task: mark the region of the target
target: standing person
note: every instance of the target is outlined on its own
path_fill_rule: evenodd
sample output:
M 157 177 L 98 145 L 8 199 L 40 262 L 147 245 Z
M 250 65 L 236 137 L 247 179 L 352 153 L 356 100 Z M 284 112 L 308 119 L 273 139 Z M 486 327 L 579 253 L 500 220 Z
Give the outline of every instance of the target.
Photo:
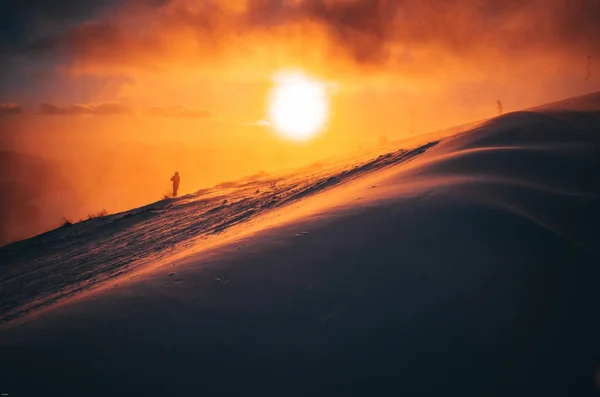
M 498 115 L 502 115 L 503 113 L 503 106 L 500 100 L 497 100 L 497 105 Z
M 176 197 L 177 195 L 178 190 L 180 182 L 180 177 L 178 172 L 174 172 L 176 173 L 171 177 L 170 181 L 171 180 L 173 184 L 173 197 Z
M 588 54 L 587 59 L 587 73 L 585 77 L 585 80 L 587 80 L 592 77 L 591 63 L 592 59 L 592 55 L 590 54 Z

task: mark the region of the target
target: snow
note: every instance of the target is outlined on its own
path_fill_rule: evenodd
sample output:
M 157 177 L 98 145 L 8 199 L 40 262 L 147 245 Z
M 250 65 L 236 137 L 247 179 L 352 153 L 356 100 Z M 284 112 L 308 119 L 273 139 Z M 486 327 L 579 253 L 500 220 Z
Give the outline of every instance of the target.
M 326 390 L 313 387 L 334 386 L 336 395 L 359 393 L 353 386 L 394 384 L 398 394 L 455 395 L 590 395 L 594 389 L 594 377 L 600 365 L 600 325 L 596 314 L 600 299 L 600 93 L 522 112 L 511 113 L 470 126 L 409 142 L 382 156 L 366 154 L 280 175 L 262 175 L 123 213 L 86 221 L 0 248 L 0 300 L 2 373 L 12 394 L 48 390 L 89 395 L 198 394 L 222 391 L 247 392 L 251 386 L 305 385 L 311 394 Z

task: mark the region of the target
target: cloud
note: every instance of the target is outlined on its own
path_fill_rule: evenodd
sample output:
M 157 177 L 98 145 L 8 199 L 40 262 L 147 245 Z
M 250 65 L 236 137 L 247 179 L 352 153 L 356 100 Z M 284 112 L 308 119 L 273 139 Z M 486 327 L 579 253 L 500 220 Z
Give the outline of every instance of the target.
M 271 125 L 270 121 L 263 119 L 252 119 L 240 117 L 231 117 L 227 118 L 221 118 L 221 121 L 245 126 L 266 127 Z
M 246 123 L 249 124 L 247 125 L 262 127 L 267 127 L 271 125 L 271 123 L 267 120 L 262 119 L 255 121 Z
M 215 0 L 170 0 L 144 7 L 120 7 L 110 18 L 85 22 L 64 33 L 31 41 L 21 50 L 31 53 L 61 53 L 76 66 L 122 69 L 128 67 L 155 69 L 192 60 L 207 63 L 225 59 L 233 53 L 248 55 L 254 51 L 247 41 L 254 37 L 274 58 L 284 50 L 290 54 L 306 52 L 308 58 L 319 51 L 321 60 L 334 56 L 360 66 L 393 68 L 401 72 L 419 74 L 442 73 L 456 61 L 478 67 L 489 66 L 506 56 L 521 61 L 538 53 L 585 51 L 591 46 L 600 46 L 600 2 L 589 0 L 574 2 L 559 0 L 372 0 L 254 0 L 224 2 Z M 317 43 L 313 37 L 325 37 L 326 43 Z M 281 45 L 269 48 L 273 41 Z
M 7 115 L 14 115 L 21 114 L 22 112 L 22 107 L 14 103 L 1 103 L 0 106 L 0 116 Z
M 175 105 L 171 106 L 158 106 L 152 107 L 148 109 L 147 114 L 153 116 L 173 117 L 190 118 L 198 118 L 205 119 L 213 117 L 215 115 L 212 111 L 205 109 L 194 108 L 181 105 Z
M 521 82 L 529 83 L 528 91 L 569 91 L 575 76 L 586 77 L 586 57 L 592 51 L 600 52 L 600 0 L 229 0 L 172 0 L 168 1 L 120 0 L 118 6 L 108 6 L 83 22 L 63 25 L 63 29 L 34 35 L 5 51 L 9 73 L 0 73 L 0 85 L 12 88 L 5 97 L 21 89 L 12 82 L 18 81 L 21 71 L 46 68 L 60 72 L 65 81 L 83 76 L 98 80 L 126 76 L 136 81 L 136 86 L 120 87 L 113 92 L 89 90 L 64 100 L 84 102 L 126 97 L 128 102 L 148 103 L 155 98 L 174 98 L 194 106 L 198 97 L 209 98 L 211 108 L 223 108 L 224 86 L 230 83 L 270 82 L 270 77 L 281 68 L 301 68 L 321 80 L 338 82 L 343 90 L 358 92 L 365 88 L 397 90 L 416 95 L 480 95 L 493 87 L 501 93 L 523 89 Z M 185 111 L 174 109 L 154 110 L 162 116 L 185 117 Z M 186 117 L 211 117 L 200 112 Z M 203 90 L 190 93 L 192 85 Z M 53 89 L 46 101 L 53 102 Z M 570 91 L 583 90 L 582 85 Z
M 70 25 L 94 17 L 95 13 L 107 7 L 116 5 L 119 0 L 93 0 L 85 2 L 78 0 L 55 0 L 51 1 L 41 0 L 3 0 L 0 4 L 0 37 L 8 41 L 17 42 L 31 35 L 33 30 L 40 30 L 34 34 L 49 34 L 56 31 L 58 26 Z
M 47 115 L 66 115 L 70 116 L 87 115 L 122 115 L 131 113 L 131 109 L 127 106 L 118 102 L 101 102 L 103 103 L 85 104 L 76 104 L 69 106 L 65 106 L 63 107 L 47 103 L 41 105 L 39 111 L 40 114 Z

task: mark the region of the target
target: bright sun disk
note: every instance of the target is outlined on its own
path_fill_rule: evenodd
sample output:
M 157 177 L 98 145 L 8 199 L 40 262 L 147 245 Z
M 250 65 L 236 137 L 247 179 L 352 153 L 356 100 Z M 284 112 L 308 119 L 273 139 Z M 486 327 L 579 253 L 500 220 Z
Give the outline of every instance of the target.
M 326 122 L 328 111 L 328 105 L 326 89 L 324 84 L 310 78 L 299 72 L 278 74 L 275 80 L 276 84 L 271 94 L 269 109 L 270 122 L 278 133 L 287 138 L 300 141 L 309 139 L 316 135 Z

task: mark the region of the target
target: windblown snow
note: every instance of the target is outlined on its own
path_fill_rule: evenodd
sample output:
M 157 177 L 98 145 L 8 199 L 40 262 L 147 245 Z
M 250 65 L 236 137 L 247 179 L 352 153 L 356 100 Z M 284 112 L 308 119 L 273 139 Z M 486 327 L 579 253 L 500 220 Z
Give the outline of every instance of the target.
M 396 383 L 406 392 L 418 390 L 427 395 L 477 392 L 489 395 L 529 395 L 545 392 L 575 395 L 594 391 L 594 375 L 600 365 L 600 328 L 597 318 L 600 290 L 600 93 L 524 111 L 510 113 L 449 133 L 390 144 L 388 152 L 329 162 L 279 175 L 260 175 L 122 213 L 70 225 L 0 248 L 0 318 L 5 324 L 0 333 L 1 347 L 12 368 L 3 370 L 15 392 L 30 376 L 47 389 L 59 385 L 68 372 L 73 389 L 122 394 L 159 390 L 182 395 L 205 384 L 250 384 L 257 380 L 307 384 Z

